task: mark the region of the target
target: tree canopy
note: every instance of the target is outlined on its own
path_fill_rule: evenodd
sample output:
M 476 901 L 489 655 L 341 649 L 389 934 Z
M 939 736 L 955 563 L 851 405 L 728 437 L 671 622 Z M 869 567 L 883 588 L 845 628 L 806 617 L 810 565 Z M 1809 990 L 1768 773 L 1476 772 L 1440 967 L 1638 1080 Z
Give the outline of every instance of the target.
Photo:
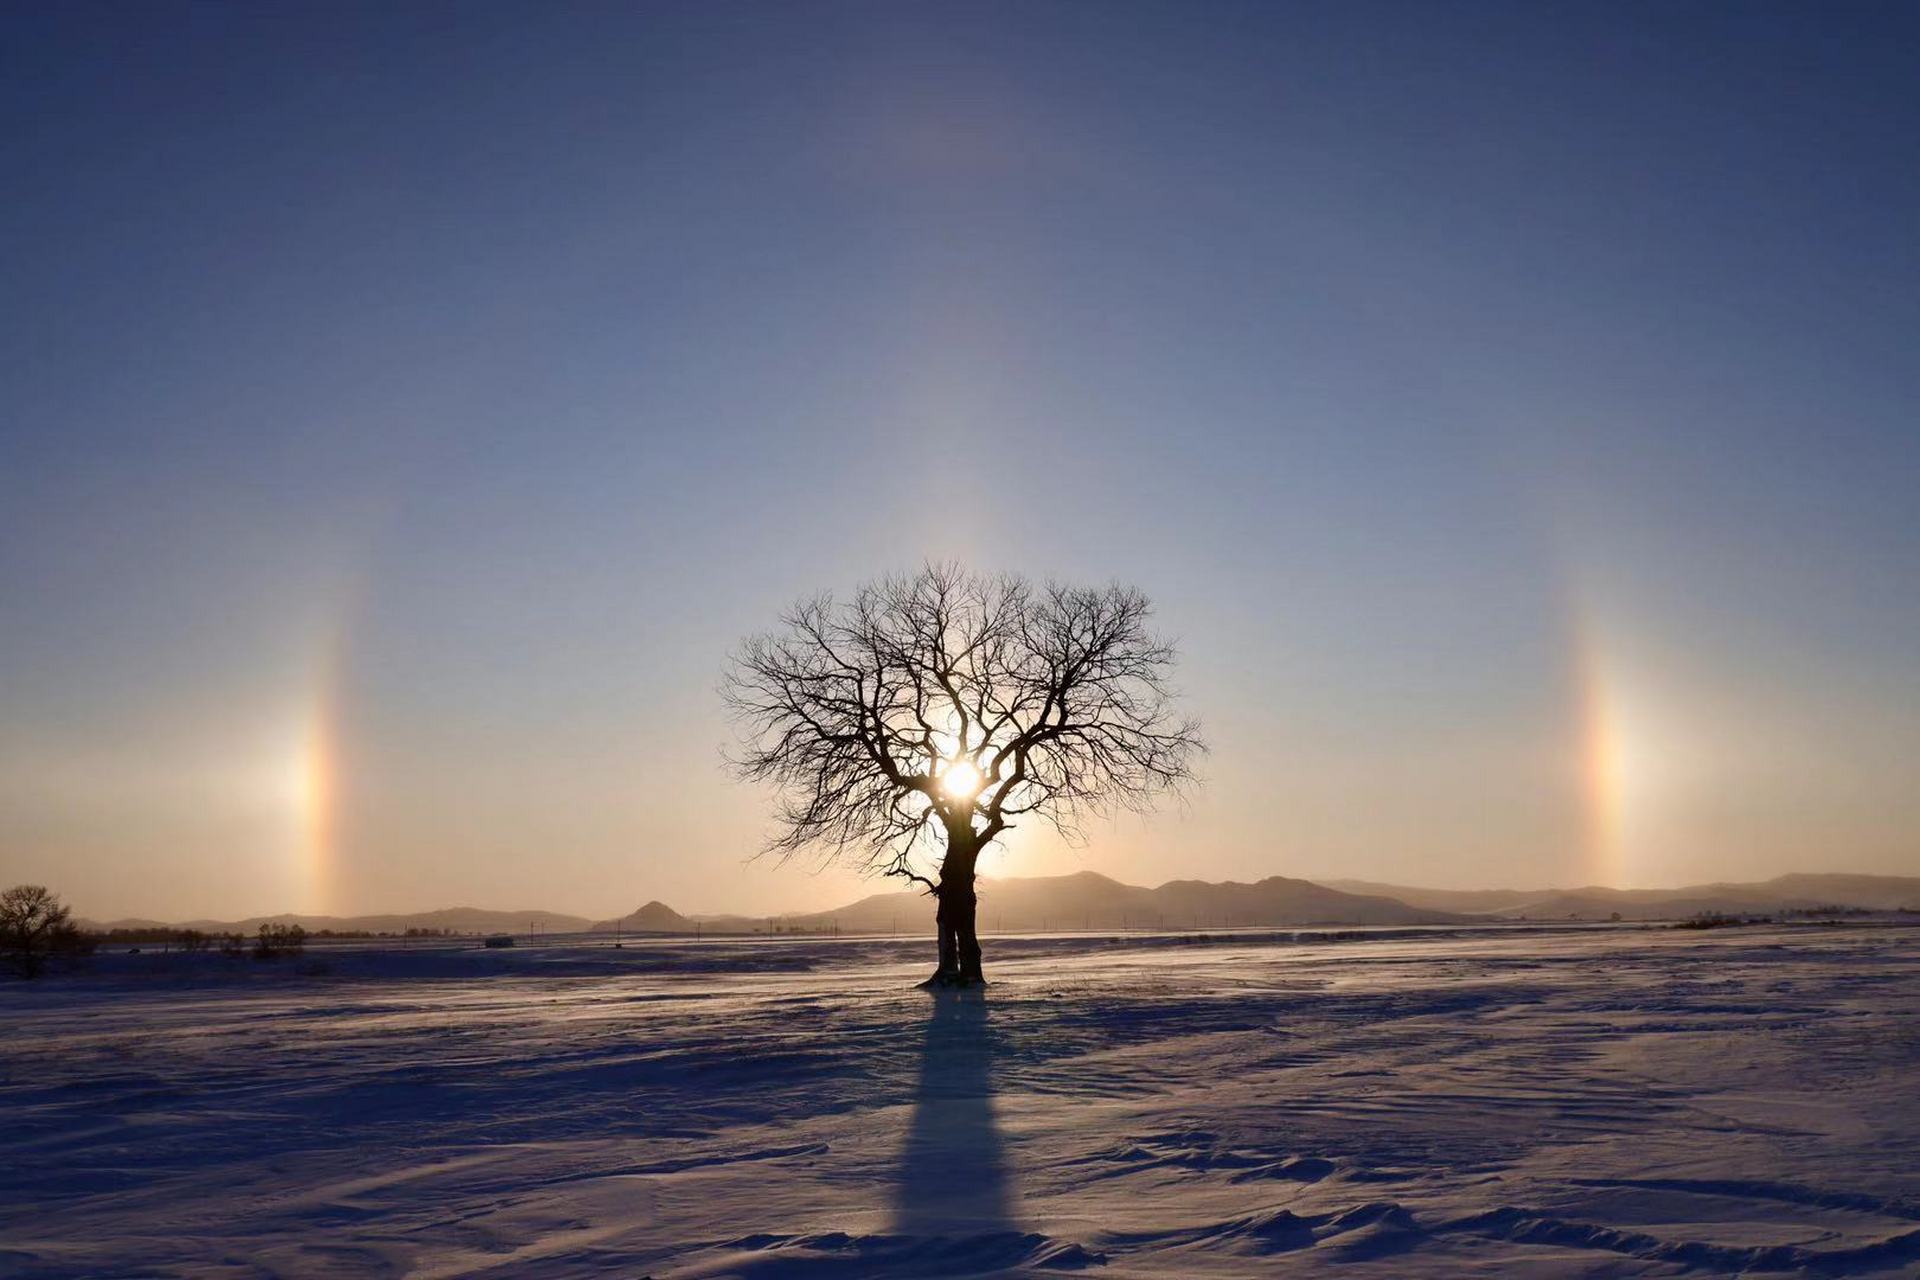
M 873 872 L 910 878 L 936 891 L 955 873 L 955 849 L 964 851 L 968 882 L 976 852 L 1028 816 L 1078 840 L 1087 817 L 1119 808 L 1143 809 L 1192 780 L 1195 759 L 1204 749 L 1198 721 L 1178 713 L 1168 680 L 1176 650 L 1149 629 L 1150 602 L 1134 587 L 1037 585 L 1015 574 L 981 575 L 944 563 L 862 586 L 848 601 L 821 594 L 786 611 L 777 630 L 749 638 L 734 656 L 722 692 L 740 727 L 741 744 L 731 761 L 742 778 L 773 785 L 780 808 L 767 851 L 782 858 L 808 853 Z
M 0 963 L 21 977 L 33 978 L 43 973 L 51 956 L 80 948 L 81 937 L 68 908 L 45 886 L 24 884 L 11 887 L 0 893 Z

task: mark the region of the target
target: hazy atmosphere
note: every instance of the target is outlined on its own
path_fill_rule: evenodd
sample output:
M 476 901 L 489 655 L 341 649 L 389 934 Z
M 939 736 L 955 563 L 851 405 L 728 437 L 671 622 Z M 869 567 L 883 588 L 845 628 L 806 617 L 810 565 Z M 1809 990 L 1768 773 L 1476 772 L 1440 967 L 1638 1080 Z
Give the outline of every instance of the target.
M 1512 5 L 1143 6 L 571 6 L 563 23 L 522 6 L 72 6 L 10 7 L 0 29 L 0 787 L 0 881 L 46 881 L 92 919 L 530 906 L 603 919 L 657 897 L 689 912 L 818 910 L 864 891 L 849 872 L 743 864 L 768 831 L 766 797 L 723 773 L 725 656 L 795 598 L 939 560 L 1144 588 L 1180 652 L 1176 683 L 1212 747 L 1187 805 L 1092 825 L 1082 850 L 1022 828 L 986 856 L 987 876 L 1096 870 L 1128 882 L 1336 876 L 1441 887 L 1656 886 L 1828 870 L 1920 875 L 1920 439 L 1912 409 L 1920 392 L 1920 98 L 1912 87 L 1917 10 L 1902 6 Z
M 0 1275 L 9 1280 L 582 1280 L 1308 1280 L 1920 1277 L 1920 3 L 930 0 L 11 0 L 0 8 L 0 1190 Z

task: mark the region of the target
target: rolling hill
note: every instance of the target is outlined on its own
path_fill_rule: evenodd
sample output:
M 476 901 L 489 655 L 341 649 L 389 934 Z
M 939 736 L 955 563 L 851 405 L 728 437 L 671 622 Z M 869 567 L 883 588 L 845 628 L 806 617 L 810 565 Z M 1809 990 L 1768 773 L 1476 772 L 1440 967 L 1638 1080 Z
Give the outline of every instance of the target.
M 1251 883 L 1176 880 L 1148 889 L 1085 871 L 1066 876 L 980 880 L 978 890 L 982 932 L 1138 928 L 1159 929 L 1463 923 L 1490 920 L 1606 920 L 1616 911 L 1624 919 L 1676 919 L 1703 913 L 1768 913 L 1836 907 L 1872 910 L 1920 909 L 1920 877 L 1793 873 L 1762 882 L 1628 890 L 1610 888 L 1447 890 L 1355 880 L 1313 881 L 1276 876 Z M 851 933 L 926 932 L 933 906 L 918 890 L 876 893 L 833 910 L 766 918 L 731 914 L 685 915 L 657 899 L 618 919 L 595 921 L 566 913 L 465 908 L 346 917 L 284 914 L 231 921 L 196 920 L 168 926 L 145 918 L 82 923 L 91 929 L 193 927 L 209 932 L 253 932 L 264 922 L 298 924 L 311 931 L 401 934 L 408 929 L 432 929 L 464 934 L 543 932 L 750 933 L 776 929 Z
M 1059 929 L 1167 928 L 1298 925 L 1450 923 L 1464 918 L 1456 913 L 1416 907 L 1378 895 L 1348 893 L 1304 880 L 1273 876 L 1255 883 L 1175 881 L 1153 888 L 1127 885 L 1091 871 L 1056 877 L 983 879 L 978 883 L 979 927 L 987 932 Z M 929 927 L 933 905 L 917 889 L 875 894 L 833 910 L 766 919 L 735 916 L 682 916 L 656 901 L 620 920 L 599 922 L 594 929 L 675 932 L 733 932 L 778 927 L 808 931 L 837 929 L 844 933 L 922 932 Z M 654 923 L 637 924 L 643 916 Z
M 1553 919 L 1567 918 L 1604 919 L 1617 910 L 1623 918 L 1677 918 L 1704 913 L 1740 913 L 1814 910 L 1829 907 L 1889 910 L 1920 907 L 1920 877 L 1804 873 L 1785 875 L 1764 882 L 1704 884 L 1667 889 L 1615 889 L 1598 885 L 1569 889 L 1507 890 L 1440 890 L 1356 880 L 1335 880 L 1328 883 L 1345 891 L 1389 896 L 1415 906 L 1464 914 L 1508 918 Z

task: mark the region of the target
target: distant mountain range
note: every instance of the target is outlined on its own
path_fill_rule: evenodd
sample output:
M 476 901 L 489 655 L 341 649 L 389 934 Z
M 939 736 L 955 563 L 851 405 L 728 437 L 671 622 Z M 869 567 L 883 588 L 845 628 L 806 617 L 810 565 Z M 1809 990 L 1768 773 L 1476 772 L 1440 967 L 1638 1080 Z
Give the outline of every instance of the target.
M 979 921 L 982 931 L 1031 931 L 1056 929 L 1173 928 L 1326 924 L 1453 923 L 1466 917 L 1445 910 L 1414 906 L 1377 895 L 1346 892 L 1303 880 L 1271 877 L 1252 884 L 1173 881 L 1152 889 L 1127 885 L 1090 871 L 1065 876 L 979 880 L 977 888 Z M 628 917 L 595 923 L 594 930 L 746 932 L 774 927 L 804 931 L 836 929 L 844 933 L 922 932 L 930 927 L 932 904 L 922 891 L 906 890 L 872 895 L 835 910 L 777 917 L 683 916 L 661 903 L 652 901 Z
M 979 881 L 979 923 L 983 932 L 1135 928 L 1166 929 L 1364 924 L 1444 924 L 1494 920 L 1584 920 L 1680 918 L 1703 913 L 1770 913 L 1837 908 L 1883 910 L 1920 909 L 1920 878 L 1839 874 L 1793 874 L 1758 883 L 1718 883 L 1671 889 L 1440 890 L 1354 880 L 1318 882 L 1274 876 L 1252 883 L 1178 880 L 1152 888 L 1128 885 L 1090 871 L 1071 875 Z M 346 917 L 279 915 L 224 922 L 199 920 L 169 926 L 153 920 L 115 920 L 89 928 L 196 928 L 211 932 L 253 932 L 262 922 L 297 923 L 311 931 L 402 933 L 408 929 L 436 929 L 459 933 L 530 932 L 749 933 L 769 930 L 854 933 L 925 932 L 930 928 L 932 905 L 920 891 L 873 894 L 835 910 L 773 917 L 683 914 L 656 900 L 623 917 L 598 921 L 563 913 L 455 908 L 417 913 Z
M 1920 909 L 1920 878 L 1833 873 L 1784 875 L 1764 882 L 1703 884 L 1670 889 L 1615 889 L 1602 886 L 1536 890 L 1439 890 L 1355 880 L 1331 880 L 1328 885 L 1350 892 L 1389 896 L 1411 905 L 1435 910 L 1504 918 L 1552 919 L 1567 918 L 1604 919 L 1618 911 L 1623 918 L 1682 917 L 1704 913 L 1728 914 L 1812 910 L 1829 907 L 1875 910 Z
M 449 908 L 415 913 L 345 917 L 286 914 L 250 917 L 234 921 L 195 920 L 180 922 L 163 922 L 134 918 L 100 922 L 82 921 L 86 928 L 107 929 L 189 928 L 210 932 L 253 932 L 263 923 L 297 924 L 310 931 L 403 933 L 408 929 L 432 929 L 458 933 L 530 932 L 577 932 L 587 930 L 592 922 L 583 917 L 545 911 L 509 911 L 466 908 Z

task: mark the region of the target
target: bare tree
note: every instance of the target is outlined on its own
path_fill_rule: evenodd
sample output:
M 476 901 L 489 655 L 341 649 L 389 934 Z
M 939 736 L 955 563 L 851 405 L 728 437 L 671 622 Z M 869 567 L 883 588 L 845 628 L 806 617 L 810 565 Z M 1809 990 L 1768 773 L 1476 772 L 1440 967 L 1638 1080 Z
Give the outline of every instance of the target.
M 303 951 L 308 932 L 298 924 L 264 922 L 259 925 L 253 955 L 255 959 L 268 960 L 288 955 L 298 955 Z
M 1192 780 L 1195 757 L 1204 750 L 1197 721 L 1178 715 L 1167 679 L 1176 656 L 1172 646 L 1149 631 L 1150 601 L 1132 587 L 1036 586 L 1018 575 L 980 576 L 951 565 L 929 565 L 917 573 L 866 584 L 847 603 L 822 595 L 790 608 L 775 632 L 750 637 L 732 658 L 722 692 L 740 728 L 741 748 L 731 759 L 738 776 L 774 786 L 779 820 L 766 852 L 783 860 L 804 854 L 919 883 L 938 900 L 939 967 L 929 984 L 966 985 L 984 980 L 976 924 L 975 868 L 983 850 L 1028 815 L 1077 841 L 1085 818 L 1121 807 L 1141 810 Z
M 19 976 L 32 979 L 43 973 L 52 955 L 81 949 L 81 934 L 70 918 L 70 911 L 49 889 L 39 885 L 17 885 L 0 893 L 0 959 Z

